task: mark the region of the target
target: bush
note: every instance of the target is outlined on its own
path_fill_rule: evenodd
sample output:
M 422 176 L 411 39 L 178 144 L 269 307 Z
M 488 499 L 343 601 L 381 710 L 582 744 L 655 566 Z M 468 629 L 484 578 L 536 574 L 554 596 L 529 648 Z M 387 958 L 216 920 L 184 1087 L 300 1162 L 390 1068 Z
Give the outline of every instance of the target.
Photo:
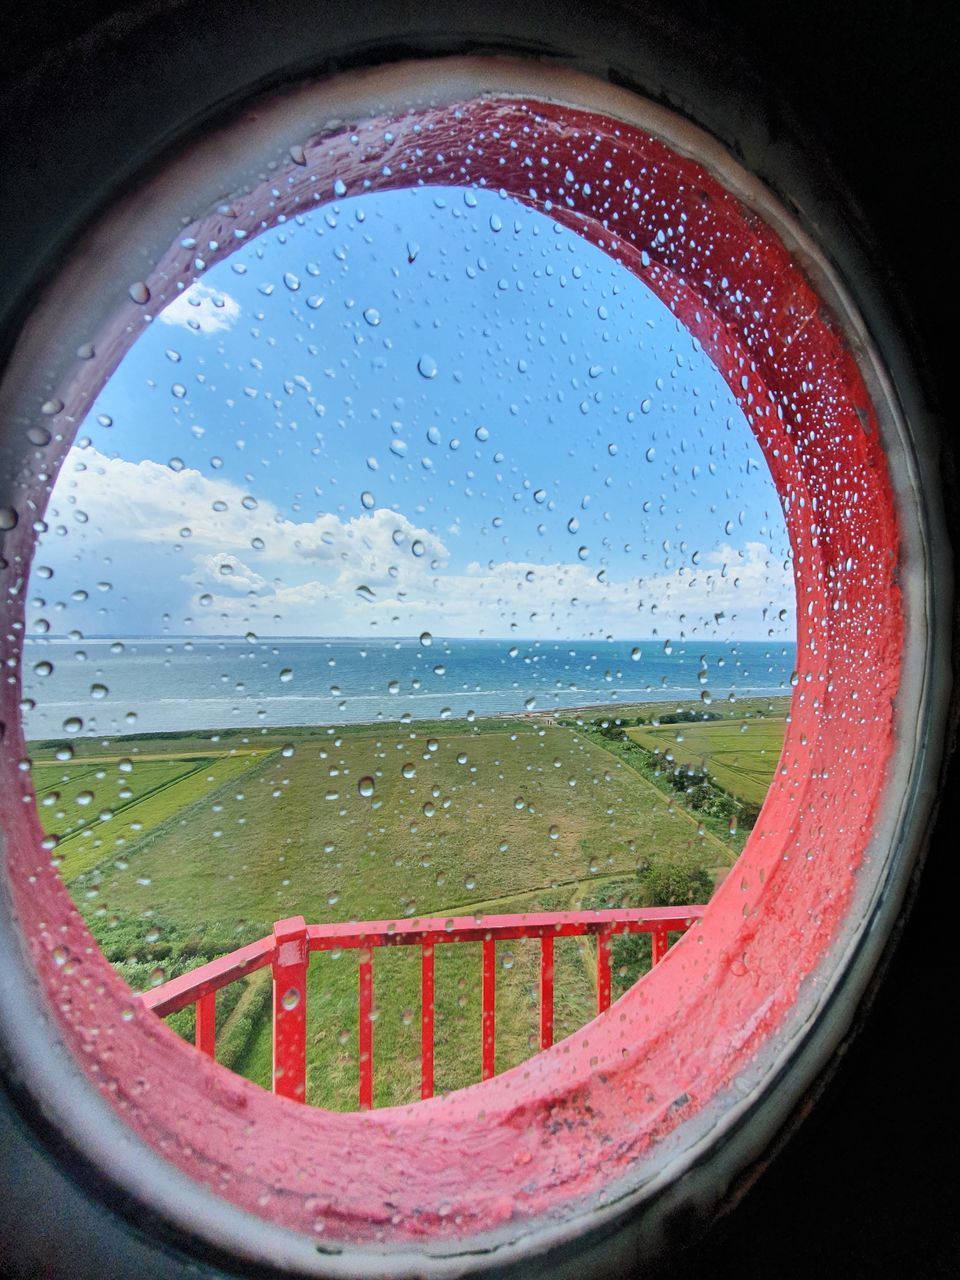
M 655 863 L 638 872 L 637 881 L 637 903 L 641 906 L 667 906 L 697 904 L 706 904 L 713 892 L 713 880 L 705 868 L 693 863 Z

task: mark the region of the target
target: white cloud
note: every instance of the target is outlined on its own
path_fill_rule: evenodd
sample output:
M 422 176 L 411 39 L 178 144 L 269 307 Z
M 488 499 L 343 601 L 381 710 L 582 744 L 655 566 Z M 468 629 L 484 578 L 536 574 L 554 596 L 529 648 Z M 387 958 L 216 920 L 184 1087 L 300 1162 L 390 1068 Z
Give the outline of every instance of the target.
M 709 639 L 790 634 L 791 619 L 777 616 L 793 602 L 791 571 L 762 542 L 719 546 L 693 563 L 646 577 L 621 576 L 584 562 L 539 564 L 530 561 L 472 562 L 462 569 L 451 568 L 448 548 L 439 536 L 384 507 L 344 519 L 329 511 L 301 523 L 285 517 L 271 501 L 257 500 L 229 480 L 155 463 L 111 459 L 91 448 L 71 455 L 56 488 L 49 522 L 63 521 L 69 536 L 44 539 L 44 556 L 71 556 L 77 569 L 85 557 L 125 556 L 141 574 L 183 583 L 180 607 L 199 631 L 253 630 L 265 634 L 415 634 L 424 629 L 447 635 L 581 636 L 614 634 L 625 636 L 699 634 Z M 179 571 L 171 568 L 171 549 L 183 553 Z
M 216 581 L 219 590 L 258 595 L 269 594 L 272 589 L 266 578 L 259 574 L 231 553 L 219 553 L 197 558 L 195 575 L 185 575 L 188 581 L 197 581 L 201 585 L 207 582 Z
M 157 317 L 161 323 L 179 326 L 207 334 L 229 329 L 235 324 L 241 313 L 240 303 L 230 294 L 200 283 L 194 283 L 169 304 Z

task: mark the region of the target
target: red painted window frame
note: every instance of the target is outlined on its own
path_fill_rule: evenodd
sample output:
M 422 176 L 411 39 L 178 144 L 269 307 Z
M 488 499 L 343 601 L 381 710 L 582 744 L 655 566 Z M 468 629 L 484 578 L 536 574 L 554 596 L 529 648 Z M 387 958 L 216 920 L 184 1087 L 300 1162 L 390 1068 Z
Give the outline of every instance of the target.
M 62 1038 L 98 1089 L 140 1138 L 193 1179 L 251 1213 L 310 1234 L 323 1219 L 325 1241 L 408 1244 L 449 1241 L 577 1210 L 612 1193 L 653 1148 L 731 1088 L 788 1015 L 804 982 L 818 967 L 848 910 L 892 755 L 904 636 L 894 495 L 873 405 L 843 331 L 776 233 L 696 162 L 632 125 L 577 108 L 501 95 L 376 119 L 309 141 L 282 172 L 183 233 L 204 246 L 207 266 L 229 254 L 238 239 L 336 200 L 335 179 L 349 196 L 409 185 L 487 185 L 545 212 L 597 245 L 642 279 L 701 342 L 743 407 L 782 497 L 794 555 L 798 604 L 798 679 L 780 768 L 751 841 L 703 920 L 648 977 L 582 1032 L 510 1072 L 445 1098 L 363 1114 L 329 1113 L 277 1099 L 198 1055 L 130 997 L 91 939 L 42 847 L 35 807 L 17 805 L 8 822 L 8 877 L 21 929 Z M 63 389 L 64 415 L 77 423 L 142 326 L 143 306 L 131 301 L 119 308 L 90 360 Z M 146 279 L 153 313 L 192 280 L 194 252 L 176 244 Z M 0 692 L 0 718 L 11 728 L 0 746 L 0 775 L 28 787 L 15 685 Z M 8 563 L 29 563 L 33 534 L 23 519 L 4 544 Z M 38 517 L 46 495 L 38 480 L 32 494 Z

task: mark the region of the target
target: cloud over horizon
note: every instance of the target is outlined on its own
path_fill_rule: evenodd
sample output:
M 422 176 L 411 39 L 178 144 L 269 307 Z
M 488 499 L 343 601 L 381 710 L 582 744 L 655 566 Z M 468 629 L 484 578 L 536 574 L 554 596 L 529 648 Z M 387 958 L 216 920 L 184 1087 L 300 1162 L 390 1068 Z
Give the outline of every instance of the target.
M 764 543 L 749 539 L 742 548 L 726 542 L 688 563 L 637 576 L 611 573 L 603 564 L 512 559 L 451 563 L 451 551 L 438 533 L 385 506 L 351 515 L 320 511 L 311 519 L 295 520 L 226 478 L 146 460 L 136 463 L 88 448 L 71 452 L 58 482 L 48 517 L 52 531 L 41 538 L 37 561 L 52 567 L 58 591 L 85 592 L 91 599 L 69 604 L 69 621 L 83 631 L 134 633 L 188 630 L 198 634 L 401 635 L 430 630 L 439 635 L 517 635 L 572 638 L 608 634 L 626 637 L 700 635 L 707 639 L 792 637 L 794 616 L 792 574 Z M 88 585 L 104 576 L 104 564 L 112 570 L 109 595 L 97 599 Z

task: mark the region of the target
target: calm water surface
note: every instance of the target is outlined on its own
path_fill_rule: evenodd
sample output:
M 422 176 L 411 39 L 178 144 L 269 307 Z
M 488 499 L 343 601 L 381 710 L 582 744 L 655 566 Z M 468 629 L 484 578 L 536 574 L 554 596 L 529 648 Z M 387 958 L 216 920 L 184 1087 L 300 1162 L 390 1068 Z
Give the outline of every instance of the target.
M 330 724 L 491 715 L 595 705 L 707 697 L 717 705 L 730 697 L 788 694 L 796 656 L 794 644 L 758 642 L 568 641 L 523 641 L 472 639 L 241 639 L 128 638 L 71 640 L 48 638 L 28 640 L 24 665 L 24 696 L 36 703 L 24 712 L 28 737 L 227 728 L 231 726 Z

